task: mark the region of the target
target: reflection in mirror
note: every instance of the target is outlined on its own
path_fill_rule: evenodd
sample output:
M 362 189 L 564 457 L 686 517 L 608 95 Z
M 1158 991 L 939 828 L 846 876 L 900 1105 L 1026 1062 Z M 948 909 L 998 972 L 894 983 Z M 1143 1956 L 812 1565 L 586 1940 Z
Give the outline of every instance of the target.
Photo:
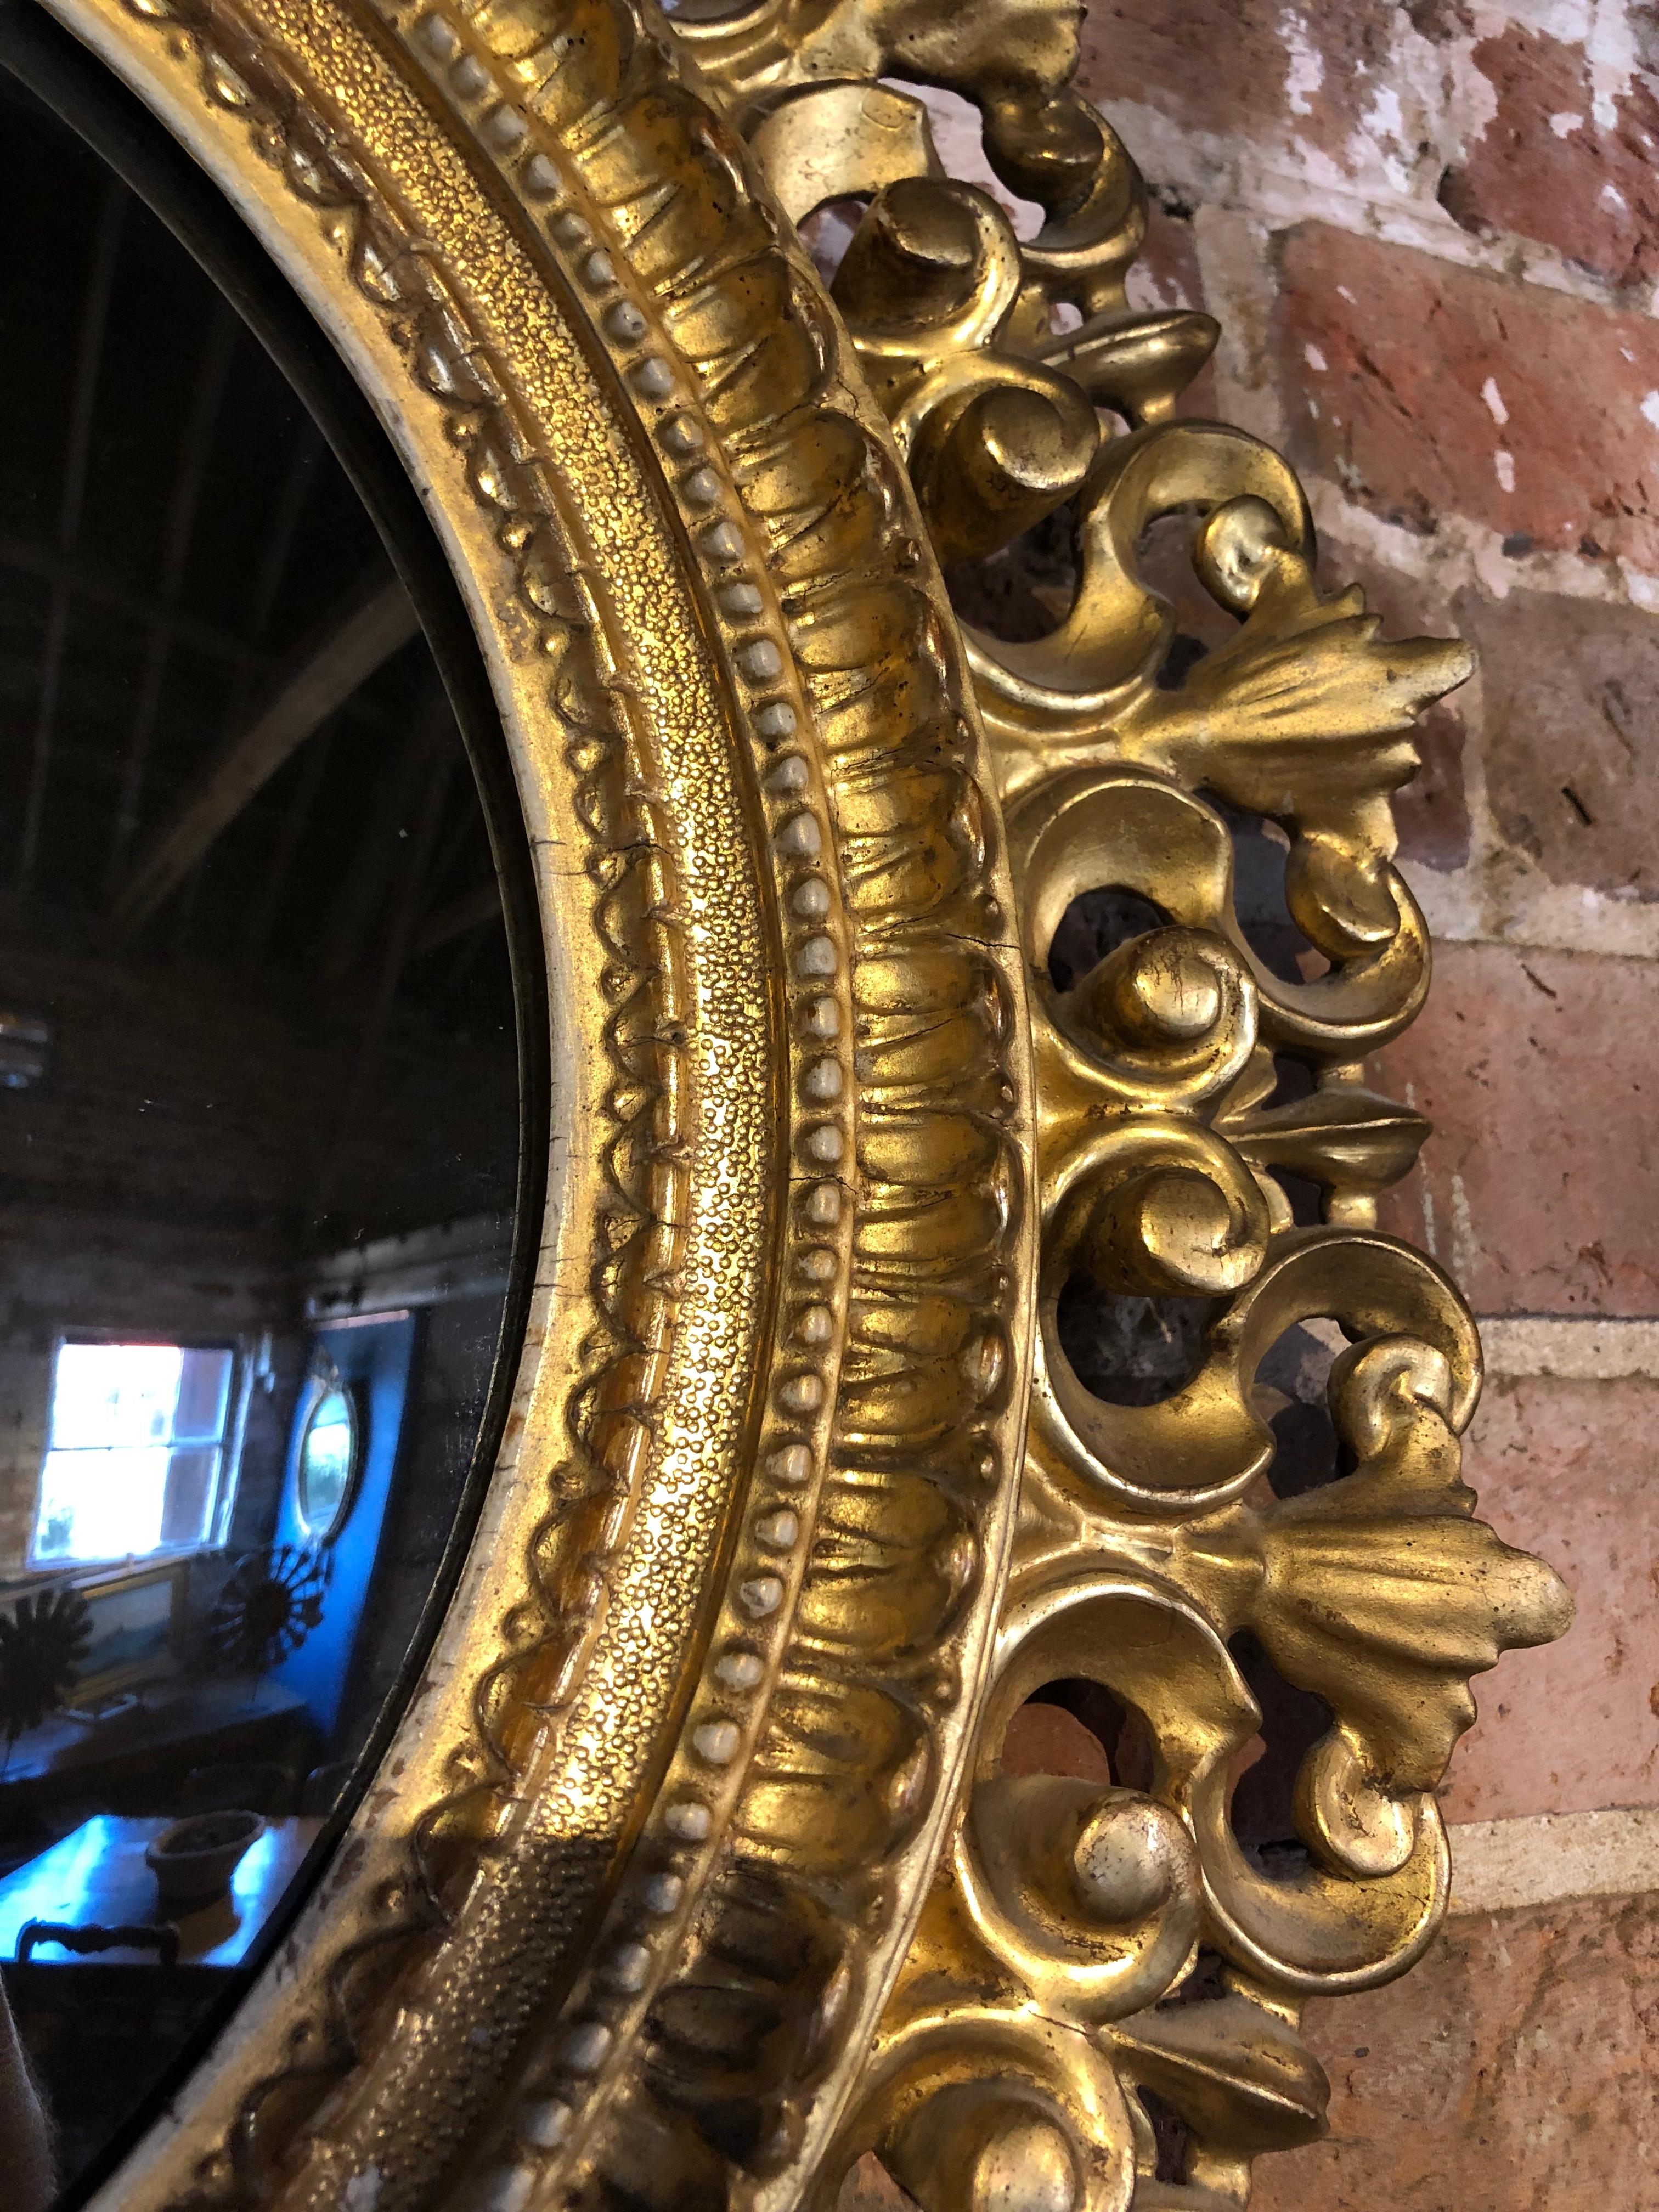
M 301 1431 L 297 1455 L 298 1515 L 312 1540 L 321 1544 L 331 1539 L 343 1516 L 349 1493 L 358 1468 L 362 1438 L 352 1391 L 337 1379 L 337 1369 L 314 1386 L 311 1407 Z
M 180 2060 L 241 1991 L 329 1844 L 458 1542 L 497 1385 L 520 1139 L 519 1069 L 507 935 L 483 811 L 443 684 L 368 512 L 283 376 L 173 236 L 32 95 L 0 74 L 0 175 L 15 209 L 0 268 L 0 2110 L 9 2206 L 82 2196 Z M 33 2188 L 21 2122 L 33 2096 L 50 2125 L 53 2178 Z

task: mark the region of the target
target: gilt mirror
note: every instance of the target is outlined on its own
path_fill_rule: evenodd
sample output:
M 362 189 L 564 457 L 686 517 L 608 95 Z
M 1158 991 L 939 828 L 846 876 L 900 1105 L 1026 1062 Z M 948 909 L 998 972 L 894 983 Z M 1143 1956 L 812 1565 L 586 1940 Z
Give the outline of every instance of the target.
M 1147 191 L 1118 136 L 1079 88 L 1073 7 L 791 0 L 0 0 L 4 838 L 1 933 L 0 1969 L 10 2022 L 0 2124 L 27 2212 L 512 2212 L 920 2203 L 927 2212 L 1214 2212 L 1247 2202 L 1253 2159 L 1319 2136 L 1328 2088 L 1301 2008 L 1390 1980 L 1431 1944 L 1450 1880 L 1437 1786 L 1474 1713 L 1468 1678 L 1567 1626 L 1562 1583 L 1478 1520 L 1458 1469 L 1482 1353 L 1457 1285 L 1378 1215 L 1428 1132 L 1370 1068 L 1424 1006 L 1429 930 L 1396 854 L 1419 718 L 1471 672 L 1455 638 L 1404 635 L 1319 562 L 1308 497 L 1271 442 L 1212 418 L 1215 320 L 1146 288 Z
M 333 1370 L 320 1376 L 314 1385 L 297 1446 L 297 1511 L 310 1540 L 323 1545 L 338 1534 L 351 1504 L 367 1441 L 366 1423 L 359 1411 L 356 1391 Z

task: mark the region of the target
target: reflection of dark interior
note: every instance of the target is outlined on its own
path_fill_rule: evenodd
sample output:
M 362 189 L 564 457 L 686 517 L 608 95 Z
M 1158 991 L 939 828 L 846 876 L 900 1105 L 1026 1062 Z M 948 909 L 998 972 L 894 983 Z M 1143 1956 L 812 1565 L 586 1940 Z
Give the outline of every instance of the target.
M 0 190 L 29 220 L 9 225 L 0 272 L 0 1973 L 63 2136 L 59 2166 L 71 2182 L 238 1978 L 303 1867 L 407 1658 L 465 1492 L 501 1334 L 520 1139 L 512 975 L 484 819 L 443 687 L 373 525 L 308 414 L 186 252 L 62 125 L 0 72 Z M 239 1812 L 264 1824 L 210 1896 L 162 1882 L 150 1847 L 180 1818 Z M 65 1356 L 113 1345 L 177 1350 L 178 1378 L 112 1368 Z

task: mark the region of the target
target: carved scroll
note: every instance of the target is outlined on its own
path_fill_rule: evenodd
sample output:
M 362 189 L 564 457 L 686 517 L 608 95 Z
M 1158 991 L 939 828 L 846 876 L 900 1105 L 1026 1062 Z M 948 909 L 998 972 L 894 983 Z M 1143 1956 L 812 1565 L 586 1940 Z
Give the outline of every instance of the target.
M 854 202 L 859 217 L 832 283 L 866 374 L 887 410 L 942 562 L 981 559 L 1064 507 L 1076 585 L 1048 635 L 1018 644 L 969 630 L 979 702 L 998 760 L 1033 1009 L 1043 1219 L 1036 1380 L 1016 1547 L 971 1783 L 823 2191 L 867 2148 L 930 2212 L 1013 2202 L 1062 2212 L 1243 2206 L 1254 2155 L 1321 2131 L 1325 2081 L 1296 2032 L 1302 2000 L 1389 1978 L 1418 1957 L 1445 1908 L 1449 1860 L 1434 1790 L 1474 1711 L 1468 1677 L 1566 1626 L 1563 1586 L 1478 1522 L 1458 1465 L 1481 1373 L 1474 1324 L 1437 1267 L 1375 1228 L 1377 1194 L 1411 1169 L 1427 1125 L 1366 1086 L 1362 1062 L 1414 1018 L 1430 980 L 1425 925 L 1395 866 L 1391 794 L 1416 771 L 1413 722 L 1473 665 L 1455 641 L 1383 641 L 1358 591 L 1322 593 L 1307 505 L 1289 465 L 1255 438 L 1176 413 L 1218 333 L 1202 314 L 1133 311 L 1123 283 L 1145 235 L 1145 188 L 1113 131 L 1070 87 L 1077 15 L 1063 6 L 772 3 L 678 28 L 749 135 L 793 218 Z M 1295 1778 L 1295 1844 L 1267 1856 L 1237 1831 L 1234 1793 L 1263 1721 L 1244 1661 L 1325 1709 Z M 1080 1295 L 1100 1314 L 1203 1313 L 1187 1371 L 1103 1399 L 1068 1357 L 1062 1304 Z M 1001 1771 L 1004 1731 L 1024 1702 L 1058 1683 L 1095 1686 L 1120 1723 L 1111 1783 Z M 1325 1386 L 1336 1473 L 1304 1488 L 1279 1463 L 1263 1363 L 1304 1322 L 1340 1346 Z M 944 175 L 925 102 L 888 80 L 944 87 L 974 103 L 993 173 L 1045 216 L 1024 240 L 995 198 Z M 1190 578 L 1234 628 L 1206 651 L 1185 638 L 1144 564 L 1149 532 L 1182 520 Z M 1238 912 L 1239 841 L 1279 848 L 1298 958 L 1271 958 Z M 1079 974 L 1054 957 L 1063 924 L 1091 944 Z

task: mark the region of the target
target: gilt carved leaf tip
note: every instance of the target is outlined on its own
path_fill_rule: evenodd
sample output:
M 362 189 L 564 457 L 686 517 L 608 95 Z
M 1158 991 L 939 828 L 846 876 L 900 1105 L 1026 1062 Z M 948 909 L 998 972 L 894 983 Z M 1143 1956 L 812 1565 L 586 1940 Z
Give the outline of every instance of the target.
M 1255 2154 L 1310 2140 L 1322 2126 L 1324 2079 L 1295 2032 L 1302 1997 L 1384 1979 L 1411 1964 L 1445 1905 L 1447 1849 L 1432 1793 L 1474 1711 L 1470 1677 L 1565 1629 L 1571 1611 L 1558 1578 L 1480 1524 L 1458 1464 L 1480 1376 L 1477 1334 L 1454 1288 L 1428 1260 L 1376 1232 L 1376 1197 L 1412 1168 L 1427 1125 L 1365 1085 L 1361 1063 L 1419 1012 L 1429 982 L 1427 935 L 1395 860 L 1391 795 L 1416 772 L 1415 720 L 1473 667 L 1456 640 L 1389 640 L 1357 589 L 1322 590 L 1306 501 L 1285 461 L 1254 438 L 1177 412 L 1217 334 L 1206 316 L 1132 310 L 1123 284 L 1145 232 L 1145 191 L 1114 132 L 1070 88 L 1078 16 L 1072 7 L 777 3 L 678 24 L 797 222 L 857 204 L 831 289 L 866 378 L 887 411 L 941 562 L 980 559 L 1062 509 L 1073 578 L 1046 635 L 1014 644 L 970 629 L 973 669 L 1007 815 L 1036 1046 L 1042 1234 L 1036 1372 L 1019 1522 L 972 1779 L 839 2145 L 839 2164 L 870 2146 L 929 2212 L 1012 2201 L 1094 2211 L 1243 2205 Z M 1207 1300 L 1188 1374 L 1111 1403 L 1076 1372 L 1061 1309 L 1081 1291 L 1109 1312 Z M 1263 1717 L 1245 1663 L 1320 1701 L 1328 1721 L 1301 1756 L 1290 1839 L 1269 1860 L 1234 1820 L 1233 1790 Z M 1000 1738 L 1020 1703 L 1054 1684 L 1094 1684 L 1121 1724 L 1110 1784 L 1002 1774 Z M 1308 1322 L 1323 1335 L 1335 1473 L 1304 1487 L 1280 1463 L 1269 1355 Z M 1224 641 L 1176 657 L 1176 612 L 1145 569 L 1149 532 L 1183 518 L 1189 578 L 1236 626 Z M 971 101 L 994 177 L 1043 212 L 1029 237 L 989 191 L 948 178 L 933 141 L 931 86 Z M 1239 915 L 1239 836 L 1277 842 L 1299 957 L 1270 959 Z M 1053 956 L 1093 896 L 1096 939 L 1080 973 Z
M 1125 147 L 1075 88 L 1079 10 L 1038 0 L 47 0 L 231 195 L 395 431 L 465 588 L 535 860 L 558 1096 L 532 1321 L 481 1528 L 425 1674 L 329 1877 L 213 2053 L 100 2199 L 105 2212 L 783 2212 L 828 2206 L 867 2151 L 929 2212 L 1222 2212 L 1248 2202 L 1251 2160 L 1319 2133 L 1327 2085 L 1297 2026 L 1307 1996 L 1364 1988 L 1410 1966 L 1446 1906 L 1447 1841 L 1432 1793 L 1473 1710 L 1469 1678 L 1565 1626 L 1562 1585 L 1477 1522 L 1458 1462 L 1480 1382 L 1479 1335 L 1453 1285 L 1376 1219 L 1429 1132 L 1364 1069 L 1425 1003 L 1430 945 L 1395 854 L 1391 797 L 1415 772 L 1414 720 L 1471 667 L 1455 641 L 1387 639 L 1358 591 L 1328 588 L 1295 473 L 1260 440 L 1180 411 L 1218 335 L 1208 316 L 1130 305 L 1147 196 Z M 977 568 L 1036 532 L 1053 552 L 1046 633 L 1014 641 L 969 618 Z M 1042 1695 L 1088 1716 L 1100 1756 L 1088 1775 L 1028 1773 L 1003 1752 L 1013 1715 Z M 1241 1813 L 1274 1687 L 1313 1714 L 1276 1830 Z M 989 182 L 951 179 L 935 137 L 942 94 L 976 120 Z M 1328 1430 L 1326 1466 L 1291 1465 L 1289 1417 Z

